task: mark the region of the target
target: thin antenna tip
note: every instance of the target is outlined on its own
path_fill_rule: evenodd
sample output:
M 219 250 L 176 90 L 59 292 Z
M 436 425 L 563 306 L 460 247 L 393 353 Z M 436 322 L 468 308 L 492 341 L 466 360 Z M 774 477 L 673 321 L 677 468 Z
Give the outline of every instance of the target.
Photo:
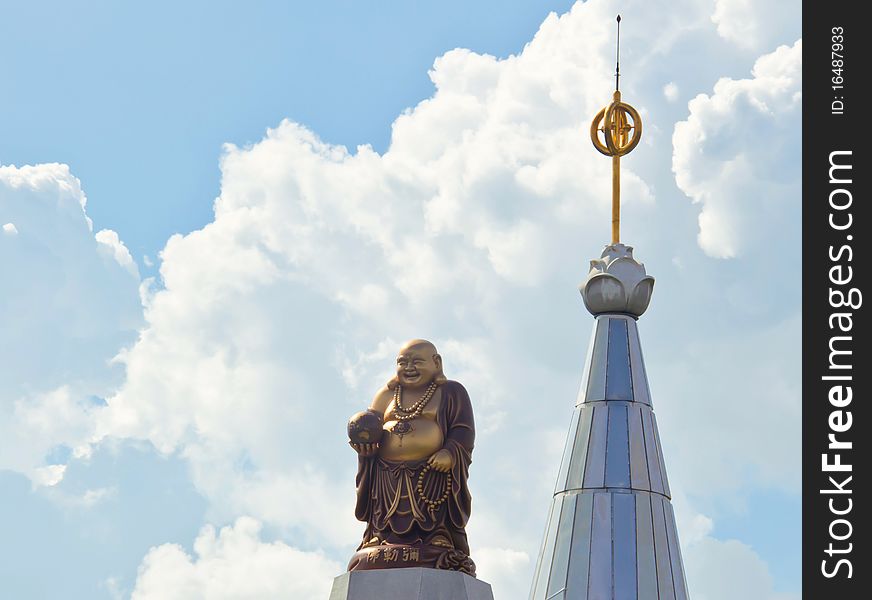
M 619 23 L 621 21 L 621 17 L 620 14 L 618 14 L 616 20 Z

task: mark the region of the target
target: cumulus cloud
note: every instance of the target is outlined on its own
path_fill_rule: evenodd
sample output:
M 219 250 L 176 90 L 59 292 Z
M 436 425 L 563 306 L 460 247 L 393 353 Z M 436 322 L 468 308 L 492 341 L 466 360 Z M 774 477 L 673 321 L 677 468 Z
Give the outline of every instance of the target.
M 177 544 L 165 544 L 151 549 L 142 562 L 131 598 L 135 600 L 261 600 L 296 598 L 325 598 L 329 595 L 332 578 L 341 571 L 341 565 L 316 552 L 301 552 L 281 542 L 266 542 L 261 539 L 261 524 L 250 517 L 241 517 L 231 526 L 223 527 L 217 533 L 212 526 L 205 526 L 194 542 L 194 557 Z
M 122 368 L 108 364 L 123 346 L 133 341 L 143 316 L 138 294 L 139 277 L 129 253 L 114 231 L 104 230 L 94 234 L 85 210 L 86 199 L 79 182 L 65 165 L 48 164 L 22 167 L 0 166 L 0 222 L 6 222 L 0 241 L 0 310 L 7 316 L 0 333 L 0 467 L 29 474 L 35 483 L 54 484 L 63 473 L 62 464 L 52 463 L 48 453 L 62 447 L 68 453 L 85 453 L 94 431 L 94 413 L 103 403 L 100 397 L 109 393 L 123 378 Z
M 222 185 L 213 223 L 189 235 L 172 237 L 161 254 L 161 284 L 145 295 L 147 326 L 135 347 L 121 356 L 129 377 L 101 419 L 101 435 L 146 438 L 165 452 L 180 451 L 192 461 L 194 477 L 222 519 L 243 511 L 312 537 L 328 534 L 333 544 L 350 544 L 358 527 L 352 520 L 337 520 L 335 532 L 311 531 L 307 516 L 273 500 L 299 487 L 338 514 L 350 514 L 352 454 L 318 452 L 327 443 L 343 448 L 341 422 L 364 405 L 387 375 L 391 361 L 358 360 L 410 337 L 431 336 L 444 349 L 447 369 L 474 391 L 483 436 L 509 426 L 525 409 L 525 396 L 503 375 L 522 365 L 532 391 L 576 380 L 576 372 L 561 372 L 530 348 L 530 335 L 516 326 L 527 307 L 548 304 L 545 283 L 560 280 L 571 291 L 580 272 L 553 257 L 574 253 L 581 238 L 602 239 L 609 215 L 609 171 L 584 135 L 589 117 L 609 98 L 612 40 L 600 23 L 612 21 L 610 3 L 577 5 L 569 15 L 549 17 L 523 53 L 503 60 L 456 49 L 437 59 L 430 74 L 437 91 L 394 122 L 390 149 L 381 156 L 365 145 L 354 152 L 326 143 L 304 127 L 285 121 L 250 148 L 226 147 L 222 162 Z M 653 195 L 645 182 L 628 167 L 623 180 L 627 207 L 643 214 L 652 211 Z M 538 442 L 542 431 L 526 427 L 517 437 Z M 359 387 L 346 387 L 350 364 Z M 542 344 L 557 333 L 552 328 L 541 332 Z M 569 312 L 583 318 L 571 295 Z M 503 475 L 522 480 L 524 468 Z
M 792 47 L 784 46 L 758 59 L 754 66 L 751 79 L 736 80 L 724 78 L 718 81 L 711 95 L 700 94 L 688 104 L 690 114 L 686 120 L 676 124 L 673 135 L 673 169 L 678 187 L 702 207 L 699 217 L 699 244 L 708 255 L 721 258 L 731 258 L 762 247 L 783 213 L 799 209 L 800 185 L 794 169 L 799 162 L 801 131 L 799 115 L 801 110 L 801 58 L 802 44 L 800 39 Z M 788 232 L 787 247 L 793 249 L 798 238 L 798 227 Z
M 751 50 L 767 50 L 778 44 L 790 41 L 790 36 L 798 31 L 801 18 L 801 8 L 788 0 L 778 0 L 766 2 L 756 2 L 752 0 L 716 0 L 714 12 L 710 19 L 716 24 L 718 35 L 740 47 Z
M 127 248 L 121 240 L 115 231 L 104 229 L 97 232 L 94 237 L 98 244 L 98 253 L 113 260 L 119 265 L 129 272 L 132 276 L 138 279 L 139 275 L 138 268 Z

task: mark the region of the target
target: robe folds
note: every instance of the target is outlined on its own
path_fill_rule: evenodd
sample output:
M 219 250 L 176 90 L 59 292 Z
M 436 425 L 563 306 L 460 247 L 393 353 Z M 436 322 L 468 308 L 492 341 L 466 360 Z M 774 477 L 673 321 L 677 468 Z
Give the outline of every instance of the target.
M 433 510 L 417 490 L 418 483 L 423 484 L 423 497 L 436 501 L 442 497 L 448 482 L 447 474 L 430 469 L 421 475 L 427 464 L 427 459 L 407 462 L 390 462 L 377 457 L 359 457 L 357 479 L 357 500 L 355 516 L 368 524 L 364 537 L 364 544 L 374 535 L 390 543 L 428 543 L 429 539 L 440 534 L 448 537 L 456 549 L 468 554 L 469 550 L 464 529 L 471 511 L 471 497 L 467 482 L 475 435 L 472 407 L 468 393 L 459 382 L 448 381 L 441 385 L 442 399 L 435 419 L 443 434 L 443 448 L 450 452 L 454 460 L 451 476 L 451 490 L 444 502 Z

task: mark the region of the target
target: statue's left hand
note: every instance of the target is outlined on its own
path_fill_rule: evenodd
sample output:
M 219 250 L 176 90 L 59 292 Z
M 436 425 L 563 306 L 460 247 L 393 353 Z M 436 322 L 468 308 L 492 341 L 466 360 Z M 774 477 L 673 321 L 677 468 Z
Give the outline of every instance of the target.
M 366 458 L 374 456 L 378 453 L 379 447 L 379 443 L 366 443 L 362 444 L 351 442 L 349 440 L 349 445 L 362 457 Z
M 434 470 L 441 472 L 449 472 L 454 465 L 454 460 L 451 452 L 445 449 L 441 449 L 435 453 L 429 458 L 428 462 Z

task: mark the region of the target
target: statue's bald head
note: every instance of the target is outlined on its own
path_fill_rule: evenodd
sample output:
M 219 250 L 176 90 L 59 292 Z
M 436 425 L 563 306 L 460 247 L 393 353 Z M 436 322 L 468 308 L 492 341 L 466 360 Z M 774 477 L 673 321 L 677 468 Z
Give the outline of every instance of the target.
M 399 350 L 397 358 L 397 376 L 389 382 L 388 387 L 392 388 L 399 384 L 408 387 L 421 387 L 427 385 L 433 380 L 440 384 L 446 381 L 442 369 L 442 359 L 433 343 L 423 339 L 414 339 L 409 341 Z
M 413 349 L 417 349 L 426 352 L 432 352 L 433 355 L 437 355 L 438 351 L 433 343 L 424 339 L 413 339 L 409 341 L 400 349 L 399 354 L 402 354 L 407 351 Z

